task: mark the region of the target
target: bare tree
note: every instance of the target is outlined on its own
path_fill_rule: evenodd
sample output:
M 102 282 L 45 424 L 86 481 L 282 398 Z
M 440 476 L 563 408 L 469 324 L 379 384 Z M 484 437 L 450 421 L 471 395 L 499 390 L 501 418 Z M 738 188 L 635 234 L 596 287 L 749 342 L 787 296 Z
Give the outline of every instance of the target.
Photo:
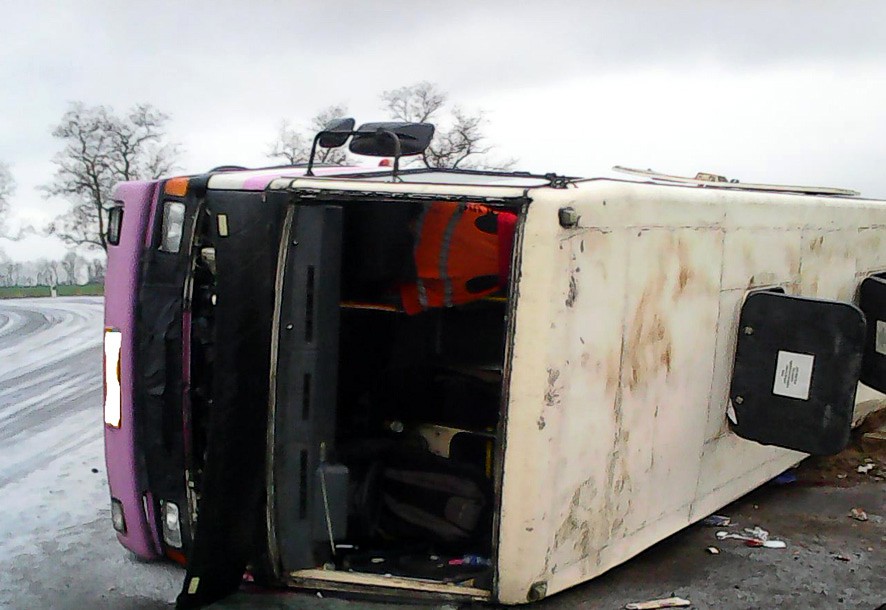
M 290 165 L 294 165 L 307 162 L 311 144 L 307 139 L 306 135 L 299 130 L 295 129 L 288 120 L 284 119 L 280 123 L 277 138 L 272 144 L 266 156 L 270 158 L 282 158 Z
M 9 210 L 10 200 L 15 190 L 15 183 L 11 173 L 7 164 L 0 162 L 0 236 L 3 236 L 6 230 L 6 220 Z
M 318 132 L 323 130 L 333 120 L 345 117 L 348 109 L 343 105 L 332 105 L 321 110 L 312 118 L 306 129 L 297 128 L 285 119 L 281 121 L 276 140 L 272 143 L 267 156 L 271 158 L 281 158 L 291 165 L 308 162 L 314 137 Z M 319 164 L 346 165 L 348 161 L 346 152 L 340 148 L 332 149 L 318 148 L 315 157 L 315 162 Z
M 6 286 L 16 286 L 21 282 L 22 268 L 22 264 L 11 260 L 5 263 L 5 269 L 3 270 L 3 274 Z
M 165 129 L 168 116 L 148 104 L 138 104 L 121 117 L 105 106 L 88 107 L 80 103 L 73 103 L 51 134 L 64 143 L 64 149 L 53 158 L 56 169 L 53 181 L 41 187 L 47 196 L 59 196 L 68 200 L 71 205 L 69 212 L 58 217 L 46 228 L 46 233 L 56 235 L 68 244 L 106 250 L 105 223 L 104 212 L 113 205 L 111 198 L 112 189 L 116 182 L 143 179 L 156 179 L 173 170 L 179 151 L 178 145 L 167 143 Z
M 36 260 L 36 279 L 37 285 L 45 285 L 51 287 L 56 287 L 59 282 L 59 273 L 60 265 L 59 261 L 53 261 L 43 258 Z
M 87 261 L 74 251 L 70 251 L 65 254 L 61 262 L 61 265 L 65 273 L 66 284 L 72 285 L 77 283 L 77 276 L 80 270 Z
M 483 111 L 471 113 L 455 105 L 447 113 L 446 106 L 448 95 L 432 83 L 425 81 L 419 83 L 383 92 L 381 96 L 383 107 L 393 119 L 411 122 L 431 122 L 437 126 L 433 142 L 421 156 L 423 164 L 430 168 L 508 169 L 514 165 L 514 160 L 493 160 L 488 156 L 494 146 L 487 144 L 484 129 L 487 122 Z
M 87 271 L 88 277 L 87 282 L 91 284 L 94 283 L 99 283 L 103 282 L 105 278 L 106 264 L 104 260 L 99 258 L 95 258 L 87 263 Z

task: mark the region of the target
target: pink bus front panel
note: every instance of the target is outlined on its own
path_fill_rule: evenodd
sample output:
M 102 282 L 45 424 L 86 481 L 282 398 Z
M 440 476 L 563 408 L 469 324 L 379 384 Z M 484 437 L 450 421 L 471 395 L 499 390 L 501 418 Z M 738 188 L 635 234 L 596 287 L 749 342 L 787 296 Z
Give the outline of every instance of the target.
M 119 428 L 105 424 L 104 429 L 106 465 L 111 496 L 122 504 L 126 529 L 125 533 L 118 532 L 118 538 L 122 545 L 142 558 L 152 559 L 160 556 L 159 538 L 152 509 L 152 502 L 143 500 L 146 492 L 144 474 L 141 470 L 134 426 L 133 397 L 135 312 L 137 297 L 141 254 L 143 250 L 149 221 L 157 201 L 157 182 L 128 182 L 119 184 L 115 191 L 115 200 L 123 203 L 123 218 L 118 245 L 108 245 L 105 285 L 105 328 L 119 331 L 122 339 L 120 365 L 121 407 Z

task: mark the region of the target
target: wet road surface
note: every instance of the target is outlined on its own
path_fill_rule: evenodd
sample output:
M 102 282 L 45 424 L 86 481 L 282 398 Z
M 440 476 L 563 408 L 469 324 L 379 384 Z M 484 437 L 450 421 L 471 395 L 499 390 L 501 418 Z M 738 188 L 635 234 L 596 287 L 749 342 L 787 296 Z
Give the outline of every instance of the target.
M 103 299 L 92 297 L 0 300 L 0 608 L 167 608 L 182 580 L 179 570 L 166 564 L 142 564 L 118 544 L 111 526 L 102 437 L 102 355 Z

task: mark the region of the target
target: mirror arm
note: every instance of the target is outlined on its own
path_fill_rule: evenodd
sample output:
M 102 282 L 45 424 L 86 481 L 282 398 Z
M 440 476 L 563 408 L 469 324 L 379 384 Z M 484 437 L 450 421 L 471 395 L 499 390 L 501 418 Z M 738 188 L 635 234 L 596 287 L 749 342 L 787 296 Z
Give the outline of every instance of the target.
M 394 162 L 392 174 L 392 182 L 396 182 L 398 180 L 399 162 L 401 154 L 401 145 L 399 136 L 394 132 L 389 130 L 379 129 L 377 132 L 378 135 L 385 135 L 393 138 L 394 144 Z
M 319 131 L 315 136 L 312 146 L 309 158 L 307 169 L 305 175 L 308 176 L 314 176 L 312 169 L 315 157 L 316 148 L 317 148 L 319 140 L 326 132 L 324 131 Z

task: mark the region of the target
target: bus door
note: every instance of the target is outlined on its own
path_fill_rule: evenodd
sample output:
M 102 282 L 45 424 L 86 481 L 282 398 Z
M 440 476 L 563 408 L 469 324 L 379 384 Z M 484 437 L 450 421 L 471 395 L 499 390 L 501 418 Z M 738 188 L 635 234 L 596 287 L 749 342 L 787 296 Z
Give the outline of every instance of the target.
M 283 573 L 316 566 L 315 549 L 329 547 L 329 535 L 336 536 L 326 527 L 345 528 L 346 514 L 331 519 L 329 510 L 339 511 L 347 505 L 341 497 L 330 498 L 333 489 L 347 491 L 346 473 L 339 470 L 321 473 L 326 457 L 334 448 L 338 383 L 339 311 L 342 253 L 343 214 L 341 206 L 325 204 L 304 204 L 297 198 L 287 215 L 287 236 L 280 259 L 285 261 L 278 294 L 279 308 L 276 324 L 275 369 L 277 373 L 272 417 L 273 451 L 269 455 L 274 486 L 271 520 L 273 527 L 270 544 L 279 552 L 276 563 Z M 326 497 L 318 485 L 318 475 L 326 477 Z
M 206 199 L 207 226 L 204 246 L 211 249 L 215 275 L 212 290 L 212 361 L 192 361 L 194 378 L 207 378 L 202 368 L 211 368 L 211 399 L 194 402 L 195 476 L 198 481 L 197 524 L 188 563 L 188 572 L 178 607 L 200 607 L 238 589 L 248 563 L 259 572 L 266 563 L 265 460 L 271 339 L 279 247 L 286 206 L 263 201 L 262 192 L 208 191 Z

